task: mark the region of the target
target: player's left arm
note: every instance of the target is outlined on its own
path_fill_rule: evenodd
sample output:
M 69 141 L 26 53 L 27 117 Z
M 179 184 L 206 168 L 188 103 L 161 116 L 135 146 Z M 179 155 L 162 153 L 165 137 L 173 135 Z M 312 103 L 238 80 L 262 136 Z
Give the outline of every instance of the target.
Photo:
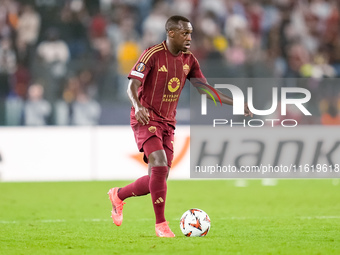
M 206 94 L 208 98 L 212 100 L 219 101 L 219 99 L 220 98 L 222 103 L 225 104 L 229 105 L 233 105 L 233 99 L 230 97 L 224 94 L 220 91 L 216 89 L 215 90 L 219 97 L 213 93 L 208 94 L 205 90 L 207 90 L 210 90 L 210 88 L 208 88 L 208 86 L 204 85 L 200 82 L 200 87 L 196 87 L 196 88 L 200 94 Z M 244 115 L 253 117 L 253 113 L 250 111 L 247 103 L 245 103 L 244 106 Z M 204 91 L 201 87 L 205 87 L 205 89 Z M 214 98 L 210 97 L 213 96 Z M 210 84 L 209 86 L 210 87 Z
M 193 55 L 191 55 L 193 58 L 192 67 L 187 78 L 189 79 L 193 86 L 197 89 L 200 94 L 206 94 L 209 99 L 217 101 L 222 100 L 220 101 L 224 104 L 230 105 L 233 105 L 233 99 L 230 97 L 224 94 L 220 91 L 213 88 L 212 86 L 208 85 L 207 81 L 202 72 L 198 61 Z M 247 103 L 245 103 L 244 106 L 244 115 L 253 117 L 253 113 L 249 110 Z M 209 93 L 206 91 L 212 91 L 215 93 Z

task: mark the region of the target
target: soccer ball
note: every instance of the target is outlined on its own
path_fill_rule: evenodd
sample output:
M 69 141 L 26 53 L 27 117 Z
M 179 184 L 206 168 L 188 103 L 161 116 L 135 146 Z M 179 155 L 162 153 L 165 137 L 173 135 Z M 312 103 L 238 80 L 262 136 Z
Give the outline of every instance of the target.
M 210 230 L 210 226 L 211 224 L 209 216 L 202 210 L 198 209 L 190 209 L 183 214 L 180 221 L 180 228 L 183 234 L 188 237 L 199 237 L 206 236 L 209 230 Z

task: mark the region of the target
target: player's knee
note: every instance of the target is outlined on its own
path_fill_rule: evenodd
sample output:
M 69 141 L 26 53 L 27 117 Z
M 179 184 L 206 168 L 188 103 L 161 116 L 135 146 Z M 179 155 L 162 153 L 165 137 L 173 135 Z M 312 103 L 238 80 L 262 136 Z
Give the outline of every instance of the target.
M 148 160 L 151 167 L 156 166 L 167 166 L 168 164 L 166 154 L 164 150 L 157 150 L 159 151 L 152 152 L 149 156 Z

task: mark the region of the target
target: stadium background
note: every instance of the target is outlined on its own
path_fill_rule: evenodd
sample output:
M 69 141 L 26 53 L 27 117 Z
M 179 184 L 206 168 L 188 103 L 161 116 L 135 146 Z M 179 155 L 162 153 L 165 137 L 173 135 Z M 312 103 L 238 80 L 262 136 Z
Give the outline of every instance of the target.
M 255 1 L 242 0 L 238 1 L 159 0 L 128 0 L 124 1 L 108 0 L 95 1 L 77 0 L 59 1 L 55 0 L 37 0 L 33 1 L 1 0 L 0 31 L 0 125 L 9 126 L 36 125 L 127 125 L 129 121 L 129 103 L 126 94 L 127 74 L 143 50 L 165 39 L 164 23 L 169 15 L 178 14 L 186 16 L 192 21 L 194 29 L 192 51 L 199 60 L 203 71 L 206 77 L 229 77 L 236 78 L 261 77 L 316 77 L 315 82 L 307 88 L 312 92 L 312 100 L 308 106 L 314 117 L 300 120 L 304 124 L 322 124 L 339 123 L 339 90 L 337 84 L 324 86 L 321 78 L 336 78 L 340 76 L 340 63 L 339 2 L 326 0 L 318 1 L 267 0 Z M 179 124 L 188 124 L 188 85 L 180 101 L 178 118 Z M 41 92 L 46 101 L 39 100 Z
M 154 216 L 149 196 L 129 200 L 124 209 L 124 224 L 119 228 L 112 226 L 110 215 L 111 205 L 105 193 L 114 186 L 124 186 L 134 179 L 146 173 L 146 166 L 141 163 L 129 124 L 130 105 L 126 96 L 126 75 L 143 49 L 164 39 L 164 21 L 172 14 L 181 14 L 191 19 L 194 27 L 192 50 L 199 60 L 204 73 L 208 77 L 254 78 L 259 77 L 293 78 L 288 86 L 295 86 L 295 78 L 313 76 L 312 82 L 306 85 L 313 95 L 306 108 L 314 115 L 305 118 L 292 111 L 289 115 L 301 122 L 298 139 L 305 145 L 306 155 L 313 156 L 317 147 L 320 158 L 327 161 L 328 156 L 339 163 L 339 87 L 337 80 L 340 74 L 340 5 L 338 0 L 170 0 L 166 1 L 136 0 L 0 0 L 0 254 L 212 254 L 339 254 L 340 247 L 339 228 L 339 178 L 329 179 L 197 180 L 169 180 L 168 187 L 166 217 L 176 235 L 175 239 L 159 239 L 154 234 Z M 185 86 L 179 105 L 175 161 L 170 178 L 187 179 L 189 174 L 189 86 Z M 206 238 L 185 238 L 178 227 L 182 212 L 196 207 L 206 210 L 212 221 L 212 228 Z M 265 126 L 262 133 L 258 130 L 255 138 L 266 144 L 266 150 L 273 151 L 269 145 L 281 139 L 291 139 L 288 131 L 283 136 L 278 127 L 270 134 Z M 246 128 L 246 136 L 227 133 L 224 139 L 241 144 L 243 138 L 251 141 L 255 135 Z M 255 94 L 257 102 L 265 97 L 260 94 Z M 292 149 L 285 156 L 296 156 Z
M 297 78 L 313 78 L 304 85 L 313 95 L 307 106 L 312 115 L 306 117 L 297 111 L 288 112 L 288 116 L 294 118 L 307 130 L 309 125 L 319 125 L 328 138 L 335 141 L 333 132 L 327 132 L 327 125 L 339 125 L 340 90 L 336 80 L 340 75 L 340 21 L 338 1 L 316 1 L 269 0 L 255 1 L 191 0 L 125 1 L 105 0 L 97 1 L 75 0 L 66 1 L 48 0 L 22 1 L 6 0 L 0 2 L 0 126 L 0 177 L 2 181 L 49 180 L 72 180 L 131 179 L 144 173 L 145 169 L 141 162 L 141 156 L 137 154 L 129 124 L 130 104 L 126 94 L 127 74 L 144 49 L 165 39 L 164 23 L 170 15 L 177 14 L 186 16 L 192 21 L 194 29 L 192 51 L 199 60 L 205 77 L 252 78 L 291 78 L 285 86 L 297 86 Z M 177 115 L 178 125 L 175 160 L 178 158 L 171 178 L 187 178 L 189 165 L 189 129 L 190 119 L 189 96 L 189 86 L 185 86 L 181 97 Z M 113 162 L 117 165 L 117 160 L 130 163 L 125 167 L 131 169 L 131 173 L 112 170 Z M 254 94 L 254 102 L 264 102 L 265 97 L 262 91 Z M 118 150 L 117 144 L 126 144 Z

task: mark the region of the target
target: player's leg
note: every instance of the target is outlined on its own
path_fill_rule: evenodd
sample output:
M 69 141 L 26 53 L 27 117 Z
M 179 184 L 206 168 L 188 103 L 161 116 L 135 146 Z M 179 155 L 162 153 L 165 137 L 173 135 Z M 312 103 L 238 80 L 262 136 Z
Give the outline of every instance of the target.
M 120 226 L 122 222 L 123 218 L 122 210 L 125 203 L 126 202 L 122 202 L 127 198 L 134 196 L 141 196 L 149 194 L 149 182 L 150 178 L 149 175 L 146 175 L 141 177 L 132 183 L 127 185 L 127 186 L 120 188 L 116 187 L 109 190 L 108 194 L 112 203 L 112 214 L 111 216 L 114 222 L 117 226 Z
M 141 196 L 145 195 L 149 193 L 149 184 L 150 176 L 146 175 L 141 177 L 134 182 L 126 186 L 121 188 L 117 187 L 110 189 L 108 193 L 112 204 L 112 209 L 111 216 L 115 224 L 118 226 L 122 225 L 123 216 L 122 212 L 124 203 L 126 202 L 122 202 L 126 199 L 133 196 Z M 132 126 L 138 148 L 141 151 L 143 151 L 143 146 L 146 141 L 155 137 L 159 140 L 156 136 L 161 137 L 161 129 L 156 128 L 157 132 L 150 132 L 150 125 L 144 126 L 140 124 L 137 124 Z M 164 149 L 162 145 L 157 144 L 155 145 L 159 147 L 151 147 L 151 149 L 156 150 Z M 146 157 L 143 159 L 147 161 L 148 152 L 144 152 Z
M 129 184 L 126 186 L 119 189 L 117 194 L 119 198 L 123 201 L 127 198 L 135 196 L 142 196 L 146 195 L 150 193 L 149 188 L 149 184 L 150 176 L 148 175 L 146 175 L 139 178 L 135 181 L 133 183 Z
M 163 149 L 163 145 L 161 139 L 156 136 L 152 136 L 143 144 L 143 148 L 145 155 L 148 160 L 149 170 L 149 175 L 141 177 L 134 182 L 118 190 L 118 198 L 122 201 L 127 198 L 133 196 L 139 196 L 148 194 L 150 191 L 154 207 L 156 218 L 156 224 L 160 223 L 165 222 L 164 211 L 165 202 L 167 189 L 166 180 L 167 179 L 169 170 L 166 151 Z
M 169 167 L 168 167 L 166 154 L 164 150 L 153 151 L 149 156 L 149 165 L 151 170 L 150 183 L 150 191 L 154 210 L 156 218 L 156 222 L 155 227 L 156 235 L 160 237 L 175 237 L 174 233 L 171 230 L 168 225 L 168 223 L 165 219 L 164 211 L 165 207 L 167 188 L 166 180 L 168 175 Z
M 167 186 L 166 181 L 168 178 L 173 157 L 173 151 L 163 144 L 165 150 L 160 150 L 150 153 L 148 160 L 149 161 L 148 168 L 148 172 L 150 177 L 150 185 L 149 189 L 151 193 L 156 219 L 156 224 L 158 224 L 166 221 L 164 215 L 165 203 L 167 191 Z M 156 141 L 159 138 L 154 138 L 156 139 L 149 141 L 154 144 L 160 141 Z M 144 147 L 148 150 L 148 144 Z
M 115 188 L 110 189 L 108 193 L 110 199 L 112 203 L 112 214 L 111 216 L 114 222 L 117 226 L 120 226 L 122 222 L 123 218 L 122 209 L 123 211 L 123 205 L 125 204 L 124 200 L 129 197 L 136 196 L 141 196 L 149 194 L 149 182 L 150 178 L 149 175 L 144 175 L 146 176 L 141 177 L 134 182 L 122 188 L 115 187 Z
M 168 172 L 167 160 L 166 155 L 164 150 L 158 150 L 153 152 L 149 156 L 149 164 L 151 171 L 150 179 L 149 188 L 151 195 L 153 205 L 156 218 L 156 224 L 158 224 L 166 221 L 165 219 L 164 212 L 165 204 L 167 189 L 166 179 Z
M 148 160 L 149 160 L 150 189 L 151 196 L 155 214 L 156 218 L 156 226 L 155 224 L 156 235 L 162 237 L 175 237 L 174 233 L 169 229 L 168 223 L 165 219 L 164 211 L 165 207 L 167 190 L 167 185 L 166 181 L 168 177 L 173 157 L 173 150 L 172 146 L 173 142 L 173 134 L 163 136 L 162 145 L 164 149 L 155 151 L 149 154 Z M 162 141 L 158 140 L 151 140 L 150 143 L 146 143 L 145 150 L 148 151 L 149 147 Z
M 150 193 L 149 187 L 149 183 L 151 174 L 151 165 L 155 164 L 160 164 L 160 161 L 154 162 L 155 158 L 151 155 L 151 161 L 152 159 L 154 163 L 148 164 L 149 168 L 149 174 L 142 177 L 138 179 L 134 182 L 124 187 L 120 188 L 119 187 L 118 194 L 117 194 L 120 200 L 124 201 L 127 198 L 134 196 L 141 196 L 146 195 Z M 160 138 L 156 136 L 153 136 L 149 138 L 143 143 L 143 149 L 145 157 L 144 161 L 149 162 L 150 154 L 154 152 L 155 151 L 163 150 L 163 147 L 162 142 Z M 157 156 L 157 161 L 161 158 Z M 165 159 L 166 161 L 166 156 Z

